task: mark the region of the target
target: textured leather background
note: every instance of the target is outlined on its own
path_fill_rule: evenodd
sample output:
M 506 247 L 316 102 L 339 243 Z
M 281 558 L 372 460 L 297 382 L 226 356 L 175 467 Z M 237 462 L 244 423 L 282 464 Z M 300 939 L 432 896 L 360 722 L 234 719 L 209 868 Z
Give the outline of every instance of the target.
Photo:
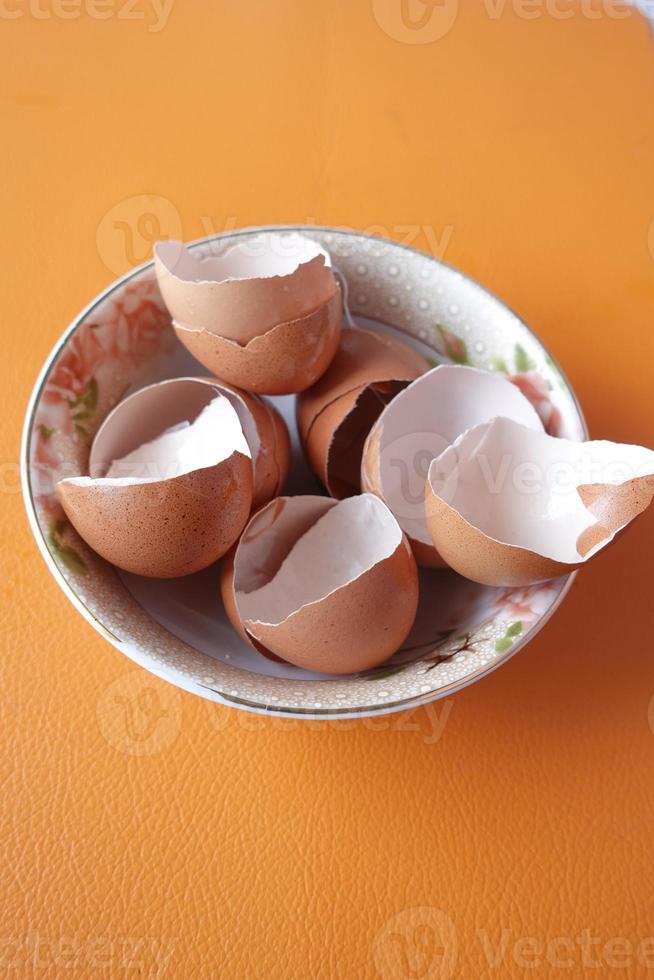
M 44 566 L 26 524 L 17 485 L 18 438 L 27 397 L 41 364 L 70 318 L 132 260 L 145 257 L 150 226 L 136 221 L 149 208 L 159 215 L 163 232 L 191 237 L 237 225 L 305 220 L 373 229 L 440 253 L 499 292 L 542 336 L 570 374 L 595 434 L 653 444 L 654 284 L 654 137 L 654 45 L 644 20 L 601 9 L 540 5 L 463 3 L 450 33 L 431 44 L 406 44 L 385 33 L 365 0 L 190 2 L 177 0 L 163 29 L 153 32 L 150 7 L 115 2 L 106 21 L 55 0 L 20 7 L 8 0 L 0 18 L 2 265 L 1 531 L 2 545 L 0 974 L 19 977 L 427 978 L 645 976 L 654 965 L 652 898 L 654 788 L 652 570 L 654 512 L 582 574 L 563 608 L 536 641 L 498 672 L 448 702 L 375 722 L 305 723 L 266 720 L 211 706 L 140 673 L 91 630 L 67 602 Z M 159 194 L 166 202 L 138 202 L 143 194 Z

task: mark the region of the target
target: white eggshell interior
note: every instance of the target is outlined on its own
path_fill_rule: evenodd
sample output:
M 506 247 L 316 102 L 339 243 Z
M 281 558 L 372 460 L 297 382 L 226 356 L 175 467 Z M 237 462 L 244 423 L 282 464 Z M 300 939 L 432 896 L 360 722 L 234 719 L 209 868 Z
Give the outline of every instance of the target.
M 466 430 L 499 415 L 511 418 L 535 431 L 542 432 L 543 426 L 534 408 L 518 388 L 501 375 L 466 366 L 441 365 L 421 376 L 396 396 L 383 412 L 377 424 L 381 427 L 380 452 L 380 472 L 383 497 L 404 530 L 412 538 L 431 546 L 432 541 L 426 526 L 424 507 L 425 486 L 430 462 Z
M 278 625 L 302 607 L 319 601 L 341 588 L 345 587 L 374 566 L 394 553 L 402 539 L 401 529 L 386 506 L 375 495 L 363 494 L 339 502 L 318 519 L 296 542 L 272 579 L 260 588 L 248 593 L 239 592 L 237 596 L 239 611 L 244 621 Z
M 223 386 L 217 381 L 214 389 L 232 405 L 237 415 L 249 449 L 249 454 L 255 464 L 262 448 L 258 429 L 252 413 L 243 398 L 237 392 Z
M 197 283 L 217 283 L 236 280 L 269 278 L 290 275 L 301 265 L 321 255 L 327 267 L 331 265 L 330 255 L 313 240 L 296 233 L 270 234 L 260 235 L 236 244 L 221 255 L 201 257 L 185 248 L 180 241 L 159 242 L 155 248 L 156 254 L 169 272 L 182 281 Z
M 168 428 L 158 437 L 142 444 L 129 453 L 111 462 L 104 478 L 79 477 L 69 481 L 81 485 L 115 486 L 156 482 L 181 476 L 196 470 L 216 465 L 237 451 L 250 458 L 250 451 L 237 413 L 226 397 L 218 394 L 199 414 L 192 422 L 185 421 Z
M 635 478 L 654 474 L 654 452 L 640 447 L 603 441 L 575 442 L 550 436 L 505 418 L 497 418 L 466 432 L 430 465 L 429 480 L 432 490 L 459 513 L 467 522 L 494 540 L 529 550 L 559 562 L 576 563 L 589 557 L 610 541 L 610 537 L 597 544 L 582 556 L 576 546 L 581 535 L 598 522 L 584 505 L 576 488 L 584 485 L 603 484 L 617 487 Z

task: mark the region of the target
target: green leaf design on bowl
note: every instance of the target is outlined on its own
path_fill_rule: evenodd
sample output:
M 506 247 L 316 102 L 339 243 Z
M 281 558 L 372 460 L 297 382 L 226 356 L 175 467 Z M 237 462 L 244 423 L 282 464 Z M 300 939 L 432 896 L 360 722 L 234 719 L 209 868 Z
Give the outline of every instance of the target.
M 516 639 L 523 632 L 523 625 L 522 621 L 516 621 L 509 625 L 503 637 L 497 640 L 495 644 L 495 649 L 497 653 L 504 653 L 508 651 Z
M 434 330 L 443 347 L 446 354 L 454 363 L 465 365 L 470 365 L 467 346 L 465 340 L 447 328 L 440 324 L 436 324 Z
M 535 369 L 536 364 L 520 343 L 516 343 L 514 350 L 515 366 L 517 372 L 522 373 Z
M 75 549 L 69 545 L 62 543 L 61 536 L 65 533 L 67 526 L 67 521 L 59 520 L 52 523 L 48 533 L 47 540 L 49 548 L 55 559 L 62 565 L 72 572 L 81 575 L 87 575 L 89 571 L 87 566 L 83 559 Z
M 491 363 L 492 369 L 500 373 L 507 374 L 509 373 L 509 369 L 507 364 L 504 358 L 498 357 L 496 356 L 492 358 Z

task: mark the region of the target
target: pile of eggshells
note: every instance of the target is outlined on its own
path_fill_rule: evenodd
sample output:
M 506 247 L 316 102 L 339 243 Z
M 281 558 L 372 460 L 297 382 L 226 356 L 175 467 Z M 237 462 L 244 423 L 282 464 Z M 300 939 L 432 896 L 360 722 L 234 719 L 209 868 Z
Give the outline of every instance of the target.
M 195 573 L 222 558 L 220 586 L 225 611 L 237 632 L 263 656 L 329 674 L 358 672 L 381 664 L 398 650 L 412 627 L 419 600 L 418 566 L 448 566 L 471 580 L 491 585 L 520 586 L 568 573 L 592 557 L 649 504 L 654 494 L 654 453 L 641 447 L 602 442 L 577 443 L 547 436 L 537 412 L 518 387 L 499 374 L 447 363 L 433 368 L 411 347 L 385 334 L 343 325 L 343 298 L 328 255 L 314 240 L 295 234 L 260 236 L 216 256 L 202 257 L 177 242 L 161 242 L 154 248 L 155 273 L 178 338 L 211 375 L 170 379 L 133 392 L 114 408 L 98 431 L 90 451 L 89 474 L 58 483 L 60 502 L 76 530 L 97 553 L 120 568 L 143 576 L 174 577 Z M 289 470 L 291 446 L 284 420 L 263 395 L 296 394 L 297 427 L 306 459 L 327 492 L 323 495 L 280 496 Z

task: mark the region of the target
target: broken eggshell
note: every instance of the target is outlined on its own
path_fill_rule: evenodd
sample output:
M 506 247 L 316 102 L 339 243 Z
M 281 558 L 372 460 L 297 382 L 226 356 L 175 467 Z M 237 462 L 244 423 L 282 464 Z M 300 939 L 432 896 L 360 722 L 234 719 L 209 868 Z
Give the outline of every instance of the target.
M 337 288 L 329 255 L 318 243 L 297 233 L 270 233 L 255 236 L 233 245 L 221 254 L 204 256 L 176 241 L 161 241 L 154 246 L 155 268 L 163 298 L 174 320 L 190 328 L 211 330 L 228 339 L 243 345 L 276 326 L 303 317 L 320 306 Z
M 302 668 L 329 674 L 351 673 L 365 670 L 384 662 L 399 648 L 411 629 L 418 604 L 418 580 L 416 562 L 397 522 L 381 500 L 366 494 L 340 501 L 318 496 L 282 497 L 272 501 L 251 519 L 235 550 L 232 582 L 228 573 L 223 577 L 222 590 L 227 612 L 239 632 L 248 634 L 255 646 Z
M 177 379 L 162 384 L 179 384 L 187 381 L 203 383 L 218 391 L 228 399 L 236 411 L 251 453 L 254 475 L 252 510 L 256 510 L 281 492 L 288 476 L 291 457 L 291 446 L 289 433 L 283 418 L 271 403 L 253 393 L 241 390 L 221 380 L 209 378 L 194 379 Z
M 517 387 L 501 375 L 466 366 L 442 365 L 424 374 L 399 393 L 382 412 L 367 438 L 362 455 L 361 484 L 363 490 L 377 494 L 389 506 L 411 543 L 416 558 L 420 565 L 438 567 L 447 563 L 435 547 L 427 526 L 425 512 L 425 487 L 429 465 L 467 429 L 499 415 L 511 418 L 540 433 L 543 427 L 535 409 Z
M 57 484 L 57 493 L 67 516 L 82 538 L 103 557 L 124 570 L 151 577 L 175 577 L 192 573 L 212 564 L 230 548 L 244 527 L 251 510 L 253 490 L 253 468 L 249 446 L 236 410 L 226 396 L 209 384 L 193 379 L 180 379 L 143 388 L 116 405 L 98 431 L 92 447 L 89 466 L 91 475 L 64 479 Z
M 296 408 L 299 435 L 307 458 L 313 470 L 332 496 L 340 499 L 360 491 L 361 456 L 367 434 L 385 406 L 406 384 L 429 370 L 429 363 L 411 347 L 390 336 L 353 327 L 343 333 L 338 351 L 325 374 L 310 388 L 298 396 Z
M 227 398 L 236 412 L 249 448 L 253 467 L 253 488 L 252 511 L 279 494 L 287 478 L 291 455 L 290 438 L 285 423 L 277 410 L 268 402 L 252 393 L 243 391 L 218 379 L 206 377 L 183 377 L 165 380 L 133 393 L 121 402 L 121 410 L 110 413 L 98 432 L 90 453 L 89 470 L 91 476 L 104 476 L 111 462 L 109 456 L 114 450 L 114 438 L 122 439 L 121 428 L 125 421 L 125 414 L 132 400 L 141 417 L 163 418 L 165 428 L 174 423 L 168 419 L 177 419 L 180 405 L 183 413 L 189 416 L 201 412 L 219 393 Z
M 342 323 L 342 301 L 328 253 L 312 240 L 296 233 L 257 235 L 234 246 L 221 255 L 201 257 L 178 241 L 158 242 L 154 249 L 154 263 L 159 286 L 179 339 L 206 368 L 238 387 L 263 394 L 287 394 L 302 391 L 316 381 L 325 372 L 338 347 Z
M 453 569 L 473 581 L 496 586 L 523 586 L 567 574 L 590 559 L 651 503 L 654 492 L 654 453 L 646 448 L 603 441 L 573 442 L 527 428 L 507 418 L 497 418 L 466 431 L 430 465 L 425 502 L 427 524 L 436 548 Z
M 224 610 L 231 625 L 244 641 L 252 647 L 265 658 L 275 662 L 284 662 L 282 658 L 275 655 L 247 632 L 240 619 L 234 591 L 234 565 L 235 555 L 238 544 L 235 544 L 221 560 L 219 577 L 221 594 Z

